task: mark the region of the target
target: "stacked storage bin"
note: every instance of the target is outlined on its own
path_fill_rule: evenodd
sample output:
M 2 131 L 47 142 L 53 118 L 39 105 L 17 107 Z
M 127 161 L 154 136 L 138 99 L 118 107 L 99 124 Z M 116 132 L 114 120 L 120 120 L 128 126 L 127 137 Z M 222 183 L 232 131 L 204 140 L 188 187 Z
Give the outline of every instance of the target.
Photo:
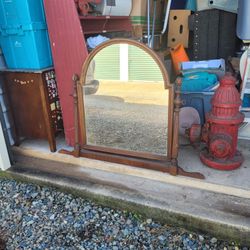
M 198 112 L 200 116 L 201 123 L 202 125 L 205 124 L 206 120 L 205 114 L 206 115 L 211 109 L 211 100 L 214 94 L 214 92 L 182 92 L 181 95 L 182 103 L 183 107 L 191 107 L 195 108 Z
M 0 0 L 0 44 L 2 48 L 8 68 L 13 69 L 40 69 L 52 66 L 52 60 L 49 39 L 43 5 L 43 0 Z
M 204 71 L 204 72 L 185 73 L 183 77 L 181 98 L 183 102 L 183 107 L 192 107 L 196 109 L 198 111 L 202 126 L 206 121 L 206 113 L 210 111 L 211 109 L 211 100 L 214 94 L 215 89 L 218 87 L 218 79 L 216 74 L 210 73 Z

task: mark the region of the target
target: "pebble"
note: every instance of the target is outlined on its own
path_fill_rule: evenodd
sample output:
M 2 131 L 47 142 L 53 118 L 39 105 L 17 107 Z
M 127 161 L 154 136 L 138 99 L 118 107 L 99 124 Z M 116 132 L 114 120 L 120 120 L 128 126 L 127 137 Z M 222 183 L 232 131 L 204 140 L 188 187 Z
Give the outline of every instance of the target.
M 161 241 L 165 241 L 166 239 L 167 238 L 162 235 L 161 235 L 157 238 Z
M 214 237 L 209 241 L 213 244 L 215 244 L 217 241 L 218 240 Z
M 36 185 L 19 183 L 13 180 L 0 179 L 0 236 L 5 240 L 6 246 L 6 250 L 19 249 L 58 250 L 83 249 L 110 250 L 165 249 L 191 250 L 196 249 L 218 249 L 218 245 L 222 249 L 227 250 L 226 246 L 234 246 L 228 249 L 240 250 L 231 243 L 220 241 L 215 238 L 187 231 L 183 229 L 162 225 L 154 221 L 150 218 L 143 220 L 140 215 L 100 206 L 90 201 L 61 192 L 49 187 L 41 187 Z M 248 250 L 246 247 L 242 250 Z
M 129 218 L 126 223 L 126 224 L 130 225 L 132 222 Z
M 201 235 L 197 236 L 199 237 L 199 241 L 203 242 L 204 241 L 204 237 Z
M 52 220 L 56 219 L 55 218 L 55 215 L 53 215 L 55 214 L 51 215 L 49 219 Z

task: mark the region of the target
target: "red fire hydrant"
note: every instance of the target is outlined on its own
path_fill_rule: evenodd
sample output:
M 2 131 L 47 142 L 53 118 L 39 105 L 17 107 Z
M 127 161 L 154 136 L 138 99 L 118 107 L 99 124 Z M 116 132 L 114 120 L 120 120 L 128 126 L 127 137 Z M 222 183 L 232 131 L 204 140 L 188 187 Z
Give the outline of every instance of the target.
M 239 126 L 244 120 L 244 115 L 239 110 L 241 103 L 240 95 L 235 86 L 236 80 L 235 78 L 229 75 L 227 75 L 221 79 L 219 88 L 216 91 L 212 99 L 212 110 L 207 115 L 206 120 L 207 136 L 205 136 L 207 139 L 207 148 L 200 153 L 200 158 L 203 163 L 209 167 L 221 170 L 232 170 L 237 168 L 241 165 L 243 161 L 243 157 L 239 151 L 237 151 L 238 130 Z

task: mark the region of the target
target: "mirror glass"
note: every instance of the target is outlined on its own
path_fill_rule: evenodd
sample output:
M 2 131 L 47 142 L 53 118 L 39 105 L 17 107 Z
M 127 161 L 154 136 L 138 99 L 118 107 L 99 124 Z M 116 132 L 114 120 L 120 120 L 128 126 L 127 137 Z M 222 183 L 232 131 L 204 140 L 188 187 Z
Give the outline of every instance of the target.
M 140 152 L 144 152 L 162 155 L 167 155 L 167 142 L 169 91 L 164 86 L 164 81 L 160 68 L 151 56 L 141 48 L 134 45 L 124 44 L 114 44 L 106 47 L 97 53 L 89 64 L 87 74 L 83 84 L 86 136 L 88 145 L 97 146 Z

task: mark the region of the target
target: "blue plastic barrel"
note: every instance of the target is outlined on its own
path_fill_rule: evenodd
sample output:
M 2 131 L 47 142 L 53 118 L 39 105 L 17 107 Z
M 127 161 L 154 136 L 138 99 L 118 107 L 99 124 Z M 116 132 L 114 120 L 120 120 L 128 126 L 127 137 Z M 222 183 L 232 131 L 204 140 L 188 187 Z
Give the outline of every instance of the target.
M 238 8 L 237 27 L 237 35 L 240 39 L 245 40 L 250 40 L 250 0 L 239 0 L 238 4 Z
M 171 5 L 171 9 L 185 9 L 187 1 L 188 0 L 172 0 Z
M 188 10 L 195 11 L 197 10 L 197 4 L 196 0 L 187 0 L 185 8 Z

